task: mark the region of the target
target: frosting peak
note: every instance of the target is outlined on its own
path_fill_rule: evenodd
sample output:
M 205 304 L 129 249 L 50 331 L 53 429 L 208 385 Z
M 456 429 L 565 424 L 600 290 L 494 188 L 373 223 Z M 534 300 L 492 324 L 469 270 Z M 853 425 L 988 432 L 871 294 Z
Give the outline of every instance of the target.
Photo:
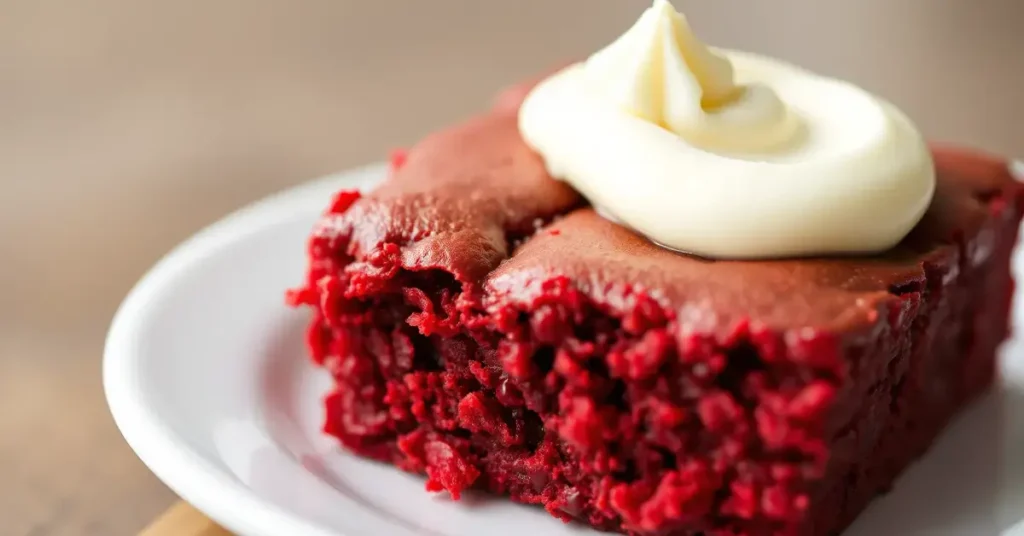
M 826 78 L 778 60 L 706 46 L 696 38 L 685 19 L 665 0 L 657 0 L 622 37 L 585 61 L 569 67 L 535 86 L 519 110 L 519 127 L 525 142 L 542 156 L 552 177 L 568 182 L 604 213 L 665 247 L 709 257 L 726 258 L 760 258 L 881 252 L 894 246 L 917 224 L 929 205 L 935 188 L 934 165 L 925 142 L 910 120 L 890 103 L 846 82 Z
M 620 109 L 646 121 L 670 130 L 695 145 L 712 150 L 758 151 L 778 146 L 793 139 L 797 130 L 796 119 L 771 88 L 758 84 L 738 85 L 735 81 L 733 66 L 727 58 L 711 50 L 695 36 L 684 16 L 676 11 L 667 0 L 655 0 L 654 5 L 645 11 L 633 27 L 617 40 L 588 59 L 583 66 L 583 76 L 594 90 Z

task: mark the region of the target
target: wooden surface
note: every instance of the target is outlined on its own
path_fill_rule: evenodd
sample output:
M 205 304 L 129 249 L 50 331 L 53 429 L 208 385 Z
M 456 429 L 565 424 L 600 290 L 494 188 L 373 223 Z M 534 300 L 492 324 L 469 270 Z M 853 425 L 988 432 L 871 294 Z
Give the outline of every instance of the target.
M 648 0 L 210 0 L 0 0 L 0 535 L 133 535 L 172 503 L 173 495 L 152 477 L 125 446 L 109 418 L 101 393 L 99 369 L 104 332 L 117 304 L 142 272 L 171 246 L 228 211 L 271 192 L 321 174 L 380 158 L 392 146 L 407 144 L 429 130 L 478 109 L 496 88 L 563 59 L 580 56 L 621 31 Z M 889 97 L 914 117 L 929 136 L 1024 155 L 1024 3 L 1014 0 L 954 1 L 914 0 L 788 0 L 720 2 L 678 0 L 708 41 L 780 56 L 826 73 L 846 77 Z
M 149 525 L 139 532 L 137 536 L 233 536 L 229 532 L 212 522 L 201 513 L 182 501 L 178 501 Z

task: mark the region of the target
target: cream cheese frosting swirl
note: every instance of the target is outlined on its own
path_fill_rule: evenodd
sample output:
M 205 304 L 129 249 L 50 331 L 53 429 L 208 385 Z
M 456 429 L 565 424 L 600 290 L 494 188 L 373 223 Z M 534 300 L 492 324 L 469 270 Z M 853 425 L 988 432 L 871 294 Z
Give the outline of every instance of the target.
M 690 30 L 687 20 L 665 0 L 656 0 L 631 29 L 605 49 L 541 82 L 527 97 L 519 112 L 519 128 L 526 143 L 542 156 L 552 176 L 568 182 L 606 214 L 663 246 L 707 257 L 736 259 L 881 252 L 894 246 L 918 223 L 929 205 L 935 189 L 935 170 L 928 147 L 911 121 L 892 104 L 846 82 L 826 78 L 787 63 L 742 52 L 705 47 Z

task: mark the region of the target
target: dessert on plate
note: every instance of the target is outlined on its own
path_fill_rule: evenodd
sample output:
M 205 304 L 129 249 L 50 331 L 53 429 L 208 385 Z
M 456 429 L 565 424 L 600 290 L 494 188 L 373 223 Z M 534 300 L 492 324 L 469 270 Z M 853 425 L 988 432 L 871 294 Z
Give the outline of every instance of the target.
M 638 535 L 825 535 L 840 532 L 915 459 L 924 453 L 952 416 L 993 381 L 996 348 L 1006 336 L 1012 288 L 1009 261 L 1024 207 L 1024 194 L 1000 158 L 926 144 L 910 120 L 893 105 L 852 85 L 761 56 L 706 47 L 667 1 L 657 0 L 623 36 L 586 60 L 503 94 L 491 110 L 433 134 L 393 159 L 389 178 L 372 192 L 338 192 L 309 239 L 306 282 L 289 293 L 289 303 L 313 309 L 308 349 L 336 383 L 326 399 L 325 431 L 354 453 L 427 475 L 427 489 L 458 497 L 468 489 L 488 490 L 600 529 Z

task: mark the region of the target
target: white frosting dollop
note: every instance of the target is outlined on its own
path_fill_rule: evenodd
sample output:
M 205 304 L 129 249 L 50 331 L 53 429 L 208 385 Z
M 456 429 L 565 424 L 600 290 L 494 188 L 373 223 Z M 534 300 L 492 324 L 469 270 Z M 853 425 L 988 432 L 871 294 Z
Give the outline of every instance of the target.
M 665 247 L 714 258 L 757 258 L 885 251 L 896 244 L 922 219 L 935 189 L 934 165 L 924 140 L 910 120 L 893 105 L 851 84 L 817 75 L 784 62 L 745 53 L 707 47 L 694 36 L 685 19 L 665 0 L 656 0 L 633 27 L 610 46 L 540 83 L 527 97 L 520 110 L 519 127 L 526 142 L 543 157 L 553 177 L 567 181 L 604 212 Z

